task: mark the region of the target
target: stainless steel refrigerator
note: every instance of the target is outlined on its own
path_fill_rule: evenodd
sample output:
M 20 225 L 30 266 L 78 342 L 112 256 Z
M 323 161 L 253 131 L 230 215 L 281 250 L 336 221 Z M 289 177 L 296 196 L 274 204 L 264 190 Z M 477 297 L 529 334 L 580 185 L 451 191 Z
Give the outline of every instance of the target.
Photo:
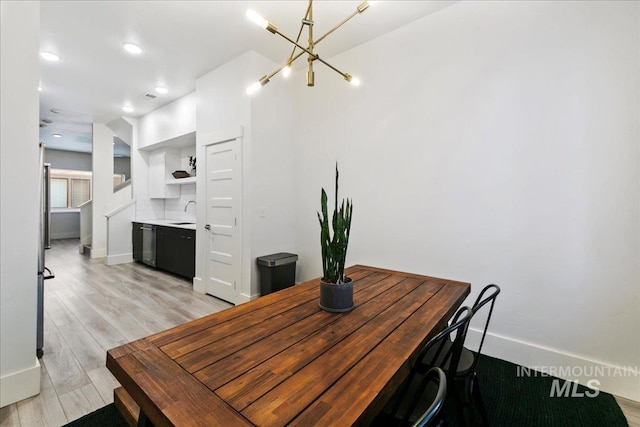
M 50 248 L 50 165 L 44 163 L 44 151 L 45 145 L 41 141 L 40 146 L 40 220 L 39 235 L 37 285 L 37 346 L 36 353 L 38 358 L 42 357 L 44 344 L 43 332 L 44 308 L 44 281 L 55 278 L 53 273 L 45 265 L 45 249 Z

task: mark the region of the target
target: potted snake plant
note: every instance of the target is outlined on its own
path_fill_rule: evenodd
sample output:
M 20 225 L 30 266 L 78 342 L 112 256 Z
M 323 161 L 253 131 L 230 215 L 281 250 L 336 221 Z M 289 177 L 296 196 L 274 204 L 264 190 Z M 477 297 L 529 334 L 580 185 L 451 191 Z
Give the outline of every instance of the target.
M 353 283 L 351 279 L 345 276 L 344 271 L 350 231 L 353 207 L 351 200 L 347 199 L 338 204 L 338 183 L 339 177 L 338 166 L 336 162 L 335 189 L 335 204 L 331 224 L 327 206 L 327 194 L 323 187 L 321 193 L 321 212 L 317 213 L 321 231 L 320 235 L 323 273 L 320 285 L 320 308 L 332 312 L 345 312 L 353 309 Z

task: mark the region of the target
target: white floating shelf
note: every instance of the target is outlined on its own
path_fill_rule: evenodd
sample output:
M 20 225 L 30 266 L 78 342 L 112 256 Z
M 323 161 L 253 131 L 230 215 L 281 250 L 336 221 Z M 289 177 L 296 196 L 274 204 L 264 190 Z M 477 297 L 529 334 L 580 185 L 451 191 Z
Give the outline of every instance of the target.
M 190 177 L 178 179 L 171 179 L 166 181 L 166 185 L 177 185 L 190 184 L 194 184 L 196 183 L 196 179 L 197 177 L 193 176 L 195 177 Z

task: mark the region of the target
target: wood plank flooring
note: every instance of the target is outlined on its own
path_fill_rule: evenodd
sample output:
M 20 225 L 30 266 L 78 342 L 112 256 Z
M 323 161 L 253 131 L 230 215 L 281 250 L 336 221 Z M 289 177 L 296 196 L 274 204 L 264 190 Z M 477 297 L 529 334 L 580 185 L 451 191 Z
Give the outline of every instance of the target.
M 0 409 L 0 427 L 62 426 L 113 401 L 113 390 L 120 385 L 105 367 L 106 350 L 232 306 L 211 296 L 194 293 L 190 281 L 135 263 L 108 267 L 100 260 L 91 260 L 78 253 L 78 239 L 54 240 L 51 249 L 46 251 L 46 264 L 57 274 L 55 279 L 45 282 L 44 355 L 41 360 L 41 394 Z
M 45 342 L 44 355 L 41 361 L 41 394 L 0 409 L 0 427 L 61 426 L 113 401 L 113 390 L 120 385 L 105 367 L 106 350 L 128 342 L 229 307 L 228 303 L 193 292 L 189 281 L 134 263 L 108 267 L 100 260 L 90 260 L 78 253 L 78 239 L 53 241 L 52 248 L 46 251 L 47 264 L 56 274 L 56 279 L 45 282 Z M 640 427 L 640 403 L 616 397 L 631 427 Z

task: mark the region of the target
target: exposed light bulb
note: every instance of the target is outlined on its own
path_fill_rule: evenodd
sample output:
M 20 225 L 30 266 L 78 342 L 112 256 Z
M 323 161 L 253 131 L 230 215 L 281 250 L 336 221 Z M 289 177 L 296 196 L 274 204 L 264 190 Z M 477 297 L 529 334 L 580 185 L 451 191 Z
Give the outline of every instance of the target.
M 126 42 L 122 44 L 123 49 L 128 52 L 132 54 L 137 55 L 141 54 L 143 52 L 143 48 L 133 43 L 129 42 Z
M 250 95 L 257 91 L 258 90 L 262 87 L 262 84 L 258 81 L 249 86 L 246 90 L 246 93 Z
M 252 94 L 255 92 L 270 81 L 268 77 L 265 75 L 258 81 L 249 86 L 246 91 L 247 94 Z
M 41 52 L 40 55 L 43 59 L 53 62 L 56 62 L 60 60 L 61 58 L 57 54 L 50 52 Z
M 287 78 L 290 74 L 291 73 L 291 69 L 290 66 L 285 66 L 282 71 L 283 75 L 283 77 Z
M 375 3 L 374 1 L 366 1 L 357 6 L 357 11 L 360 13 L 362 13 Z
M 254 10 L 250 9 L 251 10 L 247 10 L 246 15 L 247 18 L 264 29 L 266 29 L 268 25 L 268 21 L 261 16 L 256 12 Z
M 350 83 L 355 86 L 359 86 L 360 85 L 360 81 L 358 78 L 351 75 L 347 73 L 344 74 L 344 79 L 348 81 Z

